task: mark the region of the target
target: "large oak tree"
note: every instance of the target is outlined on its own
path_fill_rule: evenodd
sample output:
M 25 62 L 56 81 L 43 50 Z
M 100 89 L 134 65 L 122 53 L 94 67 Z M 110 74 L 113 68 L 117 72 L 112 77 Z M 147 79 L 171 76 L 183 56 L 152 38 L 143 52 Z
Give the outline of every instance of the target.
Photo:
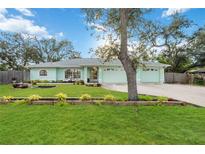
M 123 66 L 126 73 L 128 86 L 128 100 L 138 100 L 137 93 L 136 70 L 140 63 L 140 59 L 147 56 L 147 49 L 149 46 L 145 35 L 143 35 L 144 26 L 149 22 L 145 22 L 144 14 L 150 10 L 146 9 L 130 9 L 126 8 L 118 9 L 111 8 L 113 9 L 83 9 L 84 14 L 85 12 L 86 21 L 91 29 L 97 30 L 97 35 L 96 35 L 98 39 L 104 40 L 105 43 L 101 46 L 94 50 L 97 56 L 99 56 L 107 61 L 113 59 L 118 58 L 121 62 Z

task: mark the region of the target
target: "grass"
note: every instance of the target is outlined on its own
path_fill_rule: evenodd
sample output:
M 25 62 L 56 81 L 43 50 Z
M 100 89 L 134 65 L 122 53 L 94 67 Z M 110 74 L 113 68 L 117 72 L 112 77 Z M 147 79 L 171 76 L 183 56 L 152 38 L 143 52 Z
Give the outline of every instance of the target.
M 52 106 L 48 105 L 0 105 L 0 144 L 205 144 L 205 108 L 199 108 L 188 106 L 184 107 L 174 106 L 141 106 L 137 107 L 133 106 L 108 106 L 104 105 L 100 106 L 94 105 L 70 105 L 64 106 L 56 105 Z
M 127 93 L 114 91 L 105 89 L 101 87 L 89 87 L 82 85 L 75 85 L 61 84 L 57 84 L 55 88 L 31 88 L 23 89 L 13 88 L 12 85 L 0 85 L 0 97 L 5 96 L 23 97 L 27 97 L 34 94 L 39 95 L 43 97 L 54 97 L 59 93 L 63 93 L 67 95 L 69 97 L 79 97 L 83 94 L 88 94 L 92 96 L 93 97 L 103 97 L 106 95 L 112 95 L 118 99 L 122 100 L 126 100 L 127 98 Z M 154 97 L 141 95 L 142 96 L 138 96 L 144 100 L 145 100 L 147 96 L 147 99 L 150 100 L 150 97 L 152 98 L 156 98 Z

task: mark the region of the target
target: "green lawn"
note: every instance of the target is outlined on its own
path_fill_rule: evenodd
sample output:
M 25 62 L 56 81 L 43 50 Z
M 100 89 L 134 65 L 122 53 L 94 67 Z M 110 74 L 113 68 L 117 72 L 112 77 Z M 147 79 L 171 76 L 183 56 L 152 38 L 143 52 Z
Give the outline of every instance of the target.
M 43 97 L 55 97 L 55 95 L 59 93 L 63 93 L 67 94 L 68 97 L 79 97 L 83 94 L 89 94 L 93 97 L 103 97 L 106 95 L 110 94 L 114 96 L 119 100 L 126 100 L 128 96 L 127 97 L 127 93 L 114 91 L 105 89 L 101 87 L 90 87 L 83 85 L 62 84 L 57 84 L 56 87 L 52 88 L 27 88 L 25 89 L 13 88 L 12 85 L 8 84 L 6 85 L 0 85 L 0 97 L 5 96 L 22 97 L 26 97 L 35 94 L 37 94 Z M 157 96 L 147 96 L 141 95 L 138 97 L 142 100 L 149 100 L 155 98 L 157 98 Z
M 137 107 L 133 106 L 109 106 L 103 105 L 99 106 L 93 105 L 71 105 L 60 107 L 62 106 L 40 105 L 20 105 L 16 106 L 10 105 L 0 105 L 0 144 L 205 144 L 205 108 L 199 108 L 188 106 L 184 107 L 176 106 L 141 106 Z
M 29 96 L 35 94 L 37 94 L 43 97 L 55 97 L 55 95 L 61 92 L 67 94 L 68 97 L 79 97 L 83 94 L 89 94 L 93 97 L 103 97 L 104 95 L 111 94 L 118 98 L 122 99 L 126 99 L 127 97 L 127 93 L 113 91 L 104 89 L 105 88 L 97 87 L 89 87 L 82 85 L 63 84 L 58 84 L 57 87 L 53 88 L 29 88 L 25 89 L 13 88 L 12 85 L 0 85 L 0 97 L 2 96 L 6 96 L 10 95 L 16 97 L 20 97 Z

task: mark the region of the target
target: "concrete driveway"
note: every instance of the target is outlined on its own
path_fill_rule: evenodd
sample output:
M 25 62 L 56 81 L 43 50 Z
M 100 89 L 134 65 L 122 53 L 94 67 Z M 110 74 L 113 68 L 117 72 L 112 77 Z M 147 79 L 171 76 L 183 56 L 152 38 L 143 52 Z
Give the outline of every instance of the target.
M 187 102 L 201 106 L 205 107 L 205 87 L 195 86 L 188 85 L 172 84 L 164 84 L 160 85 L 156 84 L 138 84 L 138 88 L 137 86 L 138 91 L 140 94 L 144 94 L 160 96 L 164 96 L 175 99 Z M 119 91 L 123 92 L 127 92 L 127 85 L 111 84 L 106 84 L 102 86 L 107 89 Z

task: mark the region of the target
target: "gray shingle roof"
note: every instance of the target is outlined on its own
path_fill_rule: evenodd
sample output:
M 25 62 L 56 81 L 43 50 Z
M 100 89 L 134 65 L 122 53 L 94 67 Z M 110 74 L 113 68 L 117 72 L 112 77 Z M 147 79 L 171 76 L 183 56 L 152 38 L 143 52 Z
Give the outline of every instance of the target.
M 64 60 L 56 62 L 49 62 L 43 63 L 32 65 L 26 66 L 29 68 L 46 68 L 44 67 L 53 68 L 64 68 L 73 67 L 90 66 L 122 66 L 121 62 L 118 60 L 113 60 L 105 63 L 103 59 L 95 58 L 83 58 L 81 59 L 72 59 Z M 142 63 L 148 66 L 159 66 L 164 67 L 169 66 L 169 65 L 153 62 L 144 62 Z

